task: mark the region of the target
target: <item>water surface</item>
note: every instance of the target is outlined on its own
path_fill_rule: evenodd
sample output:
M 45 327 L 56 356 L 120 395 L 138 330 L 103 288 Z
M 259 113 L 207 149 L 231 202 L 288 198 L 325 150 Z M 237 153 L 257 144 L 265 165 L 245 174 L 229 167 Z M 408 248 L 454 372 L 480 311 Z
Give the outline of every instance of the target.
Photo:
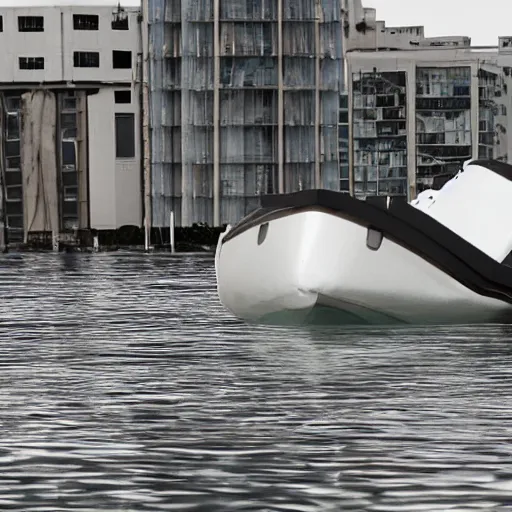
M 512 510 L 512 329 L 501 326 L 423 328 L 294 329 L 246 325 L 232 318 L 217 301 L 212 258 L 118 253 L 82 255 L 2 255 L 0 263 L 0 510 L 34 511 L 316 511 L 499 511 Z

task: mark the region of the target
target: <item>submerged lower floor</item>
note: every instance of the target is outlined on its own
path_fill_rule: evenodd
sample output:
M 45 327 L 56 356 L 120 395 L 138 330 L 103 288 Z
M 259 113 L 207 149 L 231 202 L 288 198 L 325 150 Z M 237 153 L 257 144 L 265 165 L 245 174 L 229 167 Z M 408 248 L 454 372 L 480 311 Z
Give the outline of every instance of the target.
M 0 91 L 0 230 L 0 247 L 56 238 L 71 241 L 80 238 L 84 232 L 92 230 L 114 230 L 124 225 L 140 226 L 142 221 L 142 195 L 138 108 L 138 98 L 129 86 L 108 86 L 79 88 L 12 89 Z

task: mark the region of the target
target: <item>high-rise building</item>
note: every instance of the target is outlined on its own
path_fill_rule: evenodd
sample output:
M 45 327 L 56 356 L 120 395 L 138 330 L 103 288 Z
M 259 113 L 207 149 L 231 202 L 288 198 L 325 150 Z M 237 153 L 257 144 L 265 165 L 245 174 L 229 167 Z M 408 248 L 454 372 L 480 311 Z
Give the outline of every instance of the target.
M 294 191 L 313 187 L 340 188 L 338 117 L 342 67 L 341 8 L 338 0 L 147 0 L 149 13 L 151 124 L 151 179 L 152 225 L 159 227 L 169 226 L 169 211 L 175 211 L 178 226 L 201 222 L 216 225 L 236 221 L 258 206 L 260 194 Z

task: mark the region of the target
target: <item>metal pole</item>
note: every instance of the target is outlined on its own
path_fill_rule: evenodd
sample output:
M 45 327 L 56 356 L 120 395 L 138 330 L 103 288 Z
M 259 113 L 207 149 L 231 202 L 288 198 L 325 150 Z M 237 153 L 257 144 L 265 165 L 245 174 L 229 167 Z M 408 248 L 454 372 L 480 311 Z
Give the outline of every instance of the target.
M 278 176 L 277 191 L 274 183 L 272 193 L 284 194 L 285 190 L 284 167 L 284 94 L 283 71 L 283 0 L 278 0 L 278 24 L 277 29 L 278 57 L 277 61 L 278 67 L 278 120 L 277 134 L 278 162 Z
M 175 218 L 174 213 L 172 210 L 170 213 L 170 241 L 171 253 L 175 253 Z
M 214 81 L 213 104 L 213 226 L 221 226 L 220 204 L 221 200 L 220 177 L 220 128 L 219 124 L 220 110 L 220 31 L 219 23 L 220 9 L 220 0 L 213 0 L 214 16 L 214 21 L 213 25 L 214 37 L 213 56 L 214 54 Z
M 145 242 L 145 250 L 148 251 L 150 247 L 150 233 L 152 221 L 151 216 L 151 176 L 149 122 L 149 87 L 148 83 L 149 77 L 149 9 L 148 0 L 142 0 L 142 20 L 141 25 L 142 47 L 142 94 L 143 98 L 142 115 L 143 120 L 142 124 L 143 136 L 143 164 L 144 186 L 144 220 Z
M 315 152 L 314 177 L 314 188 L 322 188 L 321 178 L 320 145 L 320 128 L 321 116 L 320 89 L 321 85 L 320 80 L 321 72 L 320 61 L 320 35 L 321 5 L 319 0 L 316 0 L 315 5 L 315 20 L 314 24 L 315 44 L 315 125 L 314 130 Z

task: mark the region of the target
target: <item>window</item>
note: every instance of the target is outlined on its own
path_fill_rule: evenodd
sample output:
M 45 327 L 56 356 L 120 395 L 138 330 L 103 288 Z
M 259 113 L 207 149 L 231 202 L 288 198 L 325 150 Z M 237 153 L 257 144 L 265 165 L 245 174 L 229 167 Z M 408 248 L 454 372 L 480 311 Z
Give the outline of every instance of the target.
M 115 127 L 116 149 L 116 158 L 135 158 L 135 123 L 134 114 L 127 113 L 129 114 L 115 114 Z
M 100 57 L 98 52 L 74 52 L 74 67 L 91 68 L 98 68 L 99 66 Z
M 19 117 L 17 113 L 8 113 L 6 117 L 6 136 L 7 140 L 17 140 L 20 138 L 20 134 Z
M 111 24 L 112 30 L 129 30 L 128 16 L 125 14 L 123 15 L 116 13 L 113 19 Z
M 76 154 L 75 141 L 64 140 L 62 143 L 62 155 L 61 155 L 63 167 L 71 169 L 69 170 L 74 170 L 76 165 Z
M 6 104 L 6 109 L 9 111 L 14 111 L 21 110 L 21 97 L 19 96 L 9 96 L 5 98 Z
M 18 16 L 18 32 L 44 32 L 44 16 Z
M 5 154 L 7 158 L 11 157 L 15 157 L 20 154 L 20 141 L 15 139 L 14 140 L 8 141 L 5 142 Z
M 64 190 L 64 201 L 67 202 L 77 202 L 78 200 L 78 188 L 76 187 L 65 187 Z
M 21 169 L 21 165 L 20 156 L 10 157 L 6 156 L 6 166 L 7 170 L 14 170 L 18 171 Z
M 9 201 L 21 201 L 22 199 L 22 186 L 9 186 L 7 187 L 6 188 L 6 200 Z
M 77 124 L 77 117 L 76 112 L 67 112 L 61 114 L 61 125 L 60 125 L 62 129 L 75 128 Z
M 129 90 L 117 90 L 119 91 L 114 91 L 115 101 L 115 103 L 120 104 L 130 104 L 131 102 L 131 91 Z
M 97 15 L 73 14 L 73 26 L 74 30 L 99 30 L 99 16 Z
M 44 69 L 44 57 L 19 57 L 19 70 L 40 70 Z
M 123 51 L 115 50 L 112 52 L 113 58 L 113 69 L 130 69 L 132 66 L 132 51 Z
M 3 32 L 3 16 L 0 15 L 0 32 Z
M 77 106 L 77 102 L 76 98 L 72 96 L 67 96 L 69 97 L 63 97 L 62 100 L 62 108 L 65 110 L 76 110 Z

